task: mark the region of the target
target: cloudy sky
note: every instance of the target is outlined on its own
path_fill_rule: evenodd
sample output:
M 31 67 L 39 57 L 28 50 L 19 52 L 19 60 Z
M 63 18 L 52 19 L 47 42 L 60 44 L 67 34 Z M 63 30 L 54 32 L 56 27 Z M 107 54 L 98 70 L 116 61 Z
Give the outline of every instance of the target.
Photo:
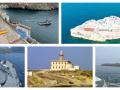
M 96 50 L 96 65 L 99 65 L 105 63 L 120 63 L 120 47 L 97 47 Z

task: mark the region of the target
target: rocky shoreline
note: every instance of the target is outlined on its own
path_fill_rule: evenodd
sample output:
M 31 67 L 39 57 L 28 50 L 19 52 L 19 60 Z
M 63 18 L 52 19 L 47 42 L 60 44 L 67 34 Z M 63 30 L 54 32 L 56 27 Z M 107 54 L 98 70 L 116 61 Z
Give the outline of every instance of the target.
M 1 3 L 0 6 L 0 8 L 13 8 L 18 9 L 16 8 L 23 9 L 36 10 L 54 10 L 58 9 L 58 3 Z

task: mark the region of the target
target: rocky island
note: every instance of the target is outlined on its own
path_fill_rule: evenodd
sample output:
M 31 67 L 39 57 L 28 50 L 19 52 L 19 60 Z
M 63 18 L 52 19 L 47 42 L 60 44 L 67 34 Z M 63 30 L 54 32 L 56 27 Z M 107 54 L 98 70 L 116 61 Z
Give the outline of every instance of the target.
M 72 37 L 82 38 L 85 39 L 95 41 L 101 42 L 105 42 L 107 40 L 120 39 L 120 18 L 116 16 L 108 16 L 110 17 L 106 17 L 102 19 L 96 20 L 89 20 L 82 24 L 78 26 L 75 26 L 77 27 L 71 29 L 70 32 Z
M 120 63 L 104 63 L 106 64 L 102 64 L 102 66 L 109 66 L 120 67 Z

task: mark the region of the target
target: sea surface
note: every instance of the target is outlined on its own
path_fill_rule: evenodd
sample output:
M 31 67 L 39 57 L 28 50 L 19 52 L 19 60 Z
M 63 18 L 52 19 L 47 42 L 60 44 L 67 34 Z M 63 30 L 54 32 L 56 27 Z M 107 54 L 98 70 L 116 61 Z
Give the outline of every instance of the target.
M 31 36 L 39 42 L 42 43 L 58 43 L 58 10 L 46 11 L 31 10 L 15 9 L 5 9 L 6 13 L 10 16 L 10 18 L 12 21 L 19 22 L 26 25 L 31 26 L 32 30 L 31 31 Z M 37 23 L 39 22 L 43 22 L 47 20 L 51 20 L 52 24 L 48 26 L 41 26 Z
M 109 83 L 116 83 L 117 84 L 117 83 L 120 83 L 120 67 L 113 67 L 113 66 L 101 66 L 101 65 L 98 65 L 96 66 L 96 76 L 99 77 L 100 79 L 105 80 L 106 82 L 109 82 Z M 111 87 L 111 85 L 110 84 L 108 84 L 109 87 Z M 113 86 L 112 86 L 113 87 Z
M 104 44 L 111 44 L 113 43 L 118 44 L 120 43 L 120 39 L 114 40 L 109 40 L 105 42 L 99 42 L 88 40 L 83 39 L 79 38 L 71 37 L 70 34 L 70 29 L 82 24 L 83 23 L 88 20 L 93 19 L 97 20 L 99 19 L 103 19 L 105 17 L 113 15 L 116 16 L 120 17 L 120 3 L 62 3 L 62 43 L 66 43 L 70 44 L 74 43 L 77 44 L 81 43 L 79 44 L 95 44 L 99 43 Z
M 7 60 L 11 62 L 15 65 L 16 70 L 19 77 L 19 79 L 21 83 L 21 87 L 24 87 L 25 86 L 25 82 L 24 73 L 25 75 L 24 66 L 25 68 L 24 63 L 24 54 L 22 53 L 7 53 L 5 54 L 0 54 L 0 60 Z

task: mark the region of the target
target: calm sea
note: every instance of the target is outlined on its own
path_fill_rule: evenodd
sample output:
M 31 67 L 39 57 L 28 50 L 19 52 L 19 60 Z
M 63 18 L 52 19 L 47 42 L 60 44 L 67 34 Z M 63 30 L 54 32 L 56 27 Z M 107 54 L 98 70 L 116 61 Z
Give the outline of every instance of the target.
M 106 66 L 97 65 L 96 68 L 96 76 L 102 79 L 103 80 L 107 81 L 105 82 L 116 83 L 120 83 L 120 67 Z
M 22 53 L 10 53 L 8 54 L 0 54 L 0 60 L 7 60 L 11 62 L 15 65 L 19 78 L 22 85 L 20 86 L 24 87 L 25 86 L 24 83 L 25 83 L 24 80 L 25 82 L 24 77 L 24 72 L 25 74 L 24 69 L 24 54 Z
M 62 3 L 62 43 L 69 43 L 67 44 L 74 43 L 79 44 L 79 43 L 83 44 L 85 43 L 90 44 L 94 44 L 92 43 L 96 44 L 101 42 L 97 42 L 83 39 L 71 37 L 70 34 L 70 29 L 75 27 L 76 26 L 80 25 L 86 21 L 92 19 L 97 19 L 95 20 L 101 19 L 107 16 L 112 16 L 110 15 L 119 16 L 120 18 L 120 3 Z M 120 43 L 120 39 L 116 39 L 118 40 L 114 40 L 103 42 L 101 43 L 107 44 L 116 43 Z
M 19 22 L 26 25 L 31 26 L 32 30 L 31 31 L 31 36 L 35 39 L 41 43 L 58 43 L 58 12 L 57 10 L 49 11 L 38 11 L 30 10 L 14 9 L 5 9 L 5 10 L 10 17 L 10 19 L 14 21 Z M 38 22 L 42 22 L 42 21 L 44 22 L 46 20 L 51 20 L 52 24 L 48 26 L 42 26 L 38 25 Z

